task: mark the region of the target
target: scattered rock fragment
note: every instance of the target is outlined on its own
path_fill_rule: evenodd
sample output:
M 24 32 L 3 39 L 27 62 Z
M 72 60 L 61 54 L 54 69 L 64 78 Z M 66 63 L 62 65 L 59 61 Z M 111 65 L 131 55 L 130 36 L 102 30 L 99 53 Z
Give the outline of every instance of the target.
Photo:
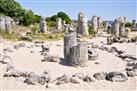
M 96 73 L 92 76 L 96 79 L 99 80 L 105 80 L 107 73 L 103 72 L 99 72 L 101 73 Z
M 127 76 L 120 72 L 109 72 L 106 77 L 106 81 L 107 80 L 114 82 L 123 82 L 127 80 L 128 80 Z
M 88 60 L 97 60 L 98 59 L 98 55 L 96 51 L 91 49 L 88 49 Z
M 60 59 L 58 55 L 54 56 L 49 54 L 45 54 L 44 56 L 44 60 L 43 58 L 42 62 L 58 62 Z
M 57 79 L 56 85 L 64 84 L 65 83 L 69 83 L 70 81 L 69 77 L 65 74 L 64 75 L 58 78 Z
M 89 75 L 86 75 L 84 79 L 83 80 L 83 81 L 88 82 L 93 82 L 93 81 Z

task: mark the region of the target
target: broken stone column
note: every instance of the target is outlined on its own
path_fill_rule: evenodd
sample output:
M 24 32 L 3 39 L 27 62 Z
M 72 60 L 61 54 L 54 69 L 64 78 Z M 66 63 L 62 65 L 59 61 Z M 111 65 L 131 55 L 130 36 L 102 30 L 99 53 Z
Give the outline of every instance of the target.
M 74 46 L 70 49 L 69 60 L 69 65 L 74 66 L 84 66 L 88 59 L 88 50 L 87 43 L 85 42 L 78 42 L 78 44 Z
M 88 36 L 89 35 L 88 30 L 88 21 L 84 14 L 81 12 L 78 14 L 78 28 L 77 33 L 78 33 L 84 36 Z
M 43 33 L 47 32 L 47 25 L 45 19 L 42 17 L 41 16 L 39 27 L 40 32 Z
M 136 26 L 136 20 L 134 18 L 132 21 L 132 27 L 135 28 Z
M 91 23 L 92 23 L 93 30 L 95 34 L 95 36 L 97 36 L 98 30 L 98 23 L 97 16 L 93 16 L 92 19 Z
M 61 18 L 57 18 L 56 23 L 56 28 L 57 30 L 62 31 L 62 19 Z
M 68 34 L 64 36 L 64 57 L 66 62 L 68 63 L 69 59 L 70 50 L 74 44 L 77 44 L 76 37 L 76 33 L 74 32 L 69 34 Z

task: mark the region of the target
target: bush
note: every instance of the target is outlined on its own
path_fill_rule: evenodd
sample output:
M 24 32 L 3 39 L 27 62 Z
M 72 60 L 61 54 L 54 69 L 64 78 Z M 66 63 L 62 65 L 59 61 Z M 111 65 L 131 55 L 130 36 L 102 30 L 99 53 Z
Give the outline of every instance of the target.
M 94 32 L 92 27 L 90 25 L 88 30 L 89 34 L 90 35 L 94 35 Z
M 38 23 L 40 19 L 40 16 L 36 15 L 30 10 L 23 9 L 19 3 L 14 0 L 0 0 L 0 13 L 5 15 L 8 16 L 15 18 L 17 18 L 17 20 L 18 20 L 20 25 L 25 25 L 26 26 L 36 23 Z
M 125 27 L 132 27 L 132 24 L 130 22 L 126 22 Z
M 55 27 L 56 25 L 57 24 L 53 21 L 48 21 L 47 24 L 49 27 Z
M 34 35 L 36 32 L 37 30 L 38 32 L 38 25 L 34 24 L 36 25 L 31 26 L 31 31 Z

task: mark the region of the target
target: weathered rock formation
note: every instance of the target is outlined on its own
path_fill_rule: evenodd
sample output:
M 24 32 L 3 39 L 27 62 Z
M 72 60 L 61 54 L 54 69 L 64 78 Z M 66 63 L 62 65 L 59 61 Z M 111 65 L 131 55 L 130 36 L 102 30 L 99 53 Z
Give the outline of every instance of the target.
M 97 16 L 93 16 L 92 19 L 91 23 L 92 23 L 93 30 L 95 34 L 95 36 L 97 36 L 98 28 L 98 23 Z
M 71 33 L 64 36 L 64 57 L 66 62 L 68 63 L 69 59 L 70 50 L 74 44 L 77 44 L 76 37 L 76 33 Z
M 47 32 L 47 26 L 46 22 L 44 18 L 41 18 L 40 22 L 39 27 L 40 32 L 43 33 Z
M 87 50 L 88 52 L 87 47 L 87 43 L 85 42 L 78 42 L 78 45 L 73 46 L 70 50 L 69 59 L 69 65 L 76 66 L 84 66 L 88 59 L 88 55 Z
M 107 21 L 105 21 L 104 24 L 104 31 L 107 31 L 109 26 L 109 22 Z
M 101 29 L 102 27 L 102 21 L 100 17 L 97 17 L 97 19 L 98 29 Z
M 84 14 L 81 12 L 78 14 L 78 28 L 77 33 L 81 34 L 81 35 L 85 36 L 89 35 L 88 30 L 88 21 Z
M 5 16 L 0 16 L 0 30 L 3 30 L 10 33 L 13 31 L 11 31 L 14 26 L 15 28 L 15 23 L 13 19 L 9 17 Z
M 57 30 L 62 31 L 62 19 L 61 18 L 57 18 L 56 23 L 56 28 Z
M 84 66 L 84 65 L 88 59 L 88 52 L 87 47 L 88 49 L 87 44 L 86 42 L 78 42 L 77 44 L 76 37 L 76 33 L 72 32 L 74 33 L 71 33 L 67 35 L 65 35 L 64 40 L 64 55 L 65 61 L 66 61 L 68 65 L 75 66 Z
M 135 28 L 136 26 L 136 20 L 134 18 L 132 21 L 132 27 Z
M 127 18 L 123 17 L 119 17 L 118 19 L 115 19 L 112 25 L 112 35 L 116 37 L 124 37 L 125 35 L 125 19 Z

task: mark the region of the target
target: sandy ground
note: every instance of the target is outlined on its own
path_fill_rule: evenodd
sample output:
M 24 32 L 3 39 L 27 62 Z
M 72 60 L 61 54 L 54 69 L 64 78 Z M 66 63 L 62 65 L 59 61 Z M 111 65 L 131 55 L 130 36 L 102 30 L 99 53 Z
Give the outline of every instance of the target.
M 14 44 L 16 44 L 20 42 L 15 42 L 1 41 L 1 45 L 2 49 L 8 47 L 12 48 L 15 51 L 11 53 L 8 53 L 8 55 L 12 58 L 14 66 L 18 69 L 29 71 L 33 71 L 38 74 L 42 74 L 45 69 L 50 70 L 52 78 L 52 79 L 56 79 L 56 78 L 61 76 L 64 74 L 68 74 L 66 75 L 71 76 L 76 73 L 79 72 L 83 73 L 85 75 L 87 74 L 91 76 L 95 73 L 103 71 L 106 72 L 116 71 L 125 72 L 124 70 L 125 68 L 126 62 L 122 61 L 123 60 L 119 58 L 114 55 L 114 54 L 99 50 L 98 51 L 99 55 L 99 59 L 94 61 L 88 61 L 87 63 L 87 67 L 82 68 L 78 67 L 72 67 L 65 65 L 63 61 L 55 62 L 57 63 L 47 62 L 41 62 L 41 58 L 42 60 L 44 56 L 40 55 L 41 48 L 37 47 L 29 48 L 27 47 L 35 44 L 34 43 L 26 42 L 22 42 L 26 44 L 26 47 L 22 48 L 20 48 L 17 50 L 13 48 Z M 102 80 L 104 81 L 97 81 L 88 83 L 86 82 L 82 82 L 79 84 L 74 84 L 70 83 L 59 85 L 51 85 L 51 87 L 50 88 L 46 88 L 45 85 L 28 85 L 25 83 L 23 83 L 23 79 L 22 78 L 2 77 L 2 76 L 4 72 L 4 68 L 5 66 L 0 64 L 1 72 L 0 77 L 1 77 L 0 81 L 1 83 L 0 84 L 1 90 L 47 90 L 105 90 L 112 90 L 110 91 L 125 90 L 129 91 L 132 90 L 136 90 L 137 88 L 137 80 L 134 76 L 133 78 L 129 78 L 126 82 L 113 82 Z M 59 41 L 53 42 L 46 42 L 44 43 L 50 45 L 50 53 L 54 55 L 58 55 L 63 58 L 63 40 Z M 136 55 L 137 53 L 136 54 L 137 48 L 136 50 L 137 45 L 134 43 L 116 43 L 110 46 L 116 46 L 119 49 L 124 50 L 129 54 Z M 101 43 L 99 42 L 103 42 L 106 43 L 106 38 L 98 37 L 99 38 L 94 38 L 87 41 L 91 41 L 94 43 L 100 45 Z M 101 64 L 95 64 L 95 62 L 99 62 Z M 57 46 L 57 44 L 58 44 L 62 45 L 62 46 Z M 34 51 L 34 53 L 29 53 L 32 51 Z

